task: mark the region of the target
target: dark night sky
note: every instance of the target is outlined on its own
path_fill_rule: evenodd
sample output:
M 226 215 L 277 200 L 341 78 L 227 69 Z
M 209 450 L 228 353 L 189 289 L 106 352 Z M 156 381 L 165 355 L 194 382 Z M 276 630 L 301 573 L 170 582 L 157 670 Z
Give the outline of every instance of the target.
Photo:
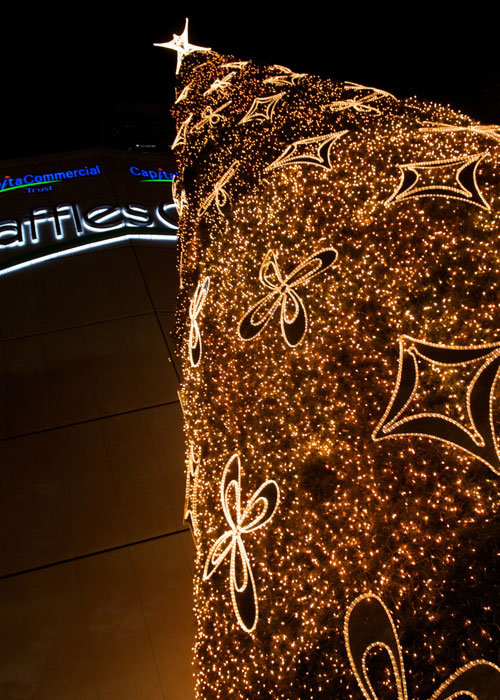
M 409 2 L 397 11 L 378 7 L 368 11 L 353 3 L 342 8 L 332 2 L 327 14 L 316 9 L 294 13 L 284 4 L 269 13 L 264 8 L 272 3 L 213 5 L 186 2 L 175 6 L 166 2 L 142 2 L 132 10 L 121 9 L 118 16 L 104 15 L 97 5 L 71 5 L 60 15 L 47 4 L 31 10 L 20 9 L 9 21 L 4 13 L 2 28 L 2 94 L 0 159 L 100 145 L 104 125 L 118 105 L 143 103 L 142 111 L 169 121 L 168 108 L 172 102 L 175 71 L 175 53 L 151 46 L 182 32 L 185 16 L 189 16 L 191 42 L 239 57 L 286 65 L 296 70 L 379 87 L 400 96 L 417 95 L 422 98 L 448 103 L 487 123 L 500 123 L 500 76 L 498 44 L 493 18 L 478 3 L 464 15 L 459 10 L 437 13 L 438 2 L 424 6 Z

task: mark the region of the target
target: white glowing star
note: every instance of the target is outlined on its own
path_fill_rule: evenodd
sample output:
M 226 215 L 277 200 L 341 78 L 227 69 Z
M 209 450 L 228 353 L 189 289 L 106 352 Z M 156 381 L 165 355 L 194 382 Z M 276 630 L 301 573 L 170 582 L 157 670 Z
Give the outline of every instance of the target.
M 163 43 L 155 43 L 154 46 L 171 49 L 177 52 L 177 58 L 176 73 L 178 75 L 182 61 L 187 54 L 199 51 L 211 51 L 211 49 L 190 44 L 188 38 L 188 18 L 185 19 L 185 27 L 181 35 L 174 34 L 171 41 Z

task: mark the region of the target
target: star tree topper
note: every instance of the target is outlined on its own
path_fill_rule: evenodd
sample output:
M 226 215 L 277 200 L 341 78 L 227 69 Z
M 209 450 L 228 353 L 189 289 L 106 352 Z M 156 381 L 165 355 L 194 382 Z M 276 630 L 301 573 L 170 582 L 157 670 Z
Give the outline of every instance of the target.
M 211 51 L 211 49 L 190 44 L 188 38 L 188 18 L 186 18 L 183 33 L 179 35 L 174 34 L 171 41 L 163 43 L 155 43 L 154 46 L 171 49 L 177 52 L 177 58 L 176 73 L 178 75 L 182 61 L 187 54 L 199 51 Z

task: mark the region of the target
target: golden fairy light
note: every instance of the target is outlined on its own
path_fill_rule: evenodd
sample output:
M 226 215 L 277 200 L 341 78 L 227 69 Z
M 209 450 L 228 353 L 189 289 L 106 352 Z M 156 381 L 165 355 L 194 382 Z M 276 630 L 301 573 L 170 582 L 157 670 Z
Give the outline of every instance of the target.
M 183 202 L 180 231 L 182 285 L 177 323 L 183 349 L 183 396 L 189 487 L 186 511 L 196 526 L 195 614 L 197 626 L 195 657 L 198 698 L 274 700 L 361 698 L 440 698 L 457 689 L 482 699 L 498 693 L 499 606 L 498 357 L 500 330 L 498 233 L 500 226 L 499 126 L 484 127 L 450 108 L 413 99 L 399 100 L 382 90 L 300 74 L 279 66 L 264 67 L 211 52 L 191 52 L 182 59 L 175 113 L 178 130 L 175 144 Z M 272 484 L 280 506 L 274 508 L 271 495 L 257 499 L 263 484 Z M 344 620 L 357 621 L 344 637 Z M 365 642 L 376 646 L 364 660 Z

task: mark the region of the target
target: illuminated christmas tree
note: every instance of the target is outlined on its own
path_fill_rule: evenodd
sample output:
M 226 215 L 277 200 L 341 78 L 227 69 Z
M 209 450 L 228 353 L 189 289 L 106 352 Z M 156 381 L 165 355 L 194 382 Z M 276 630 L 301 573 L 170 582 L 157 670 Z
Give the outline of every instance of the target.
M 397 98 L 378 89 L 299 74 L 281 66 L 262 66 L 190 47 L 185 33 L 173 41 L 181 59 L 175 113 L 178 131 L 174 144 L 180 175 L 175 191 L 181 218 L 179 334 L 183 342 L 184 375 L 182 391 L 188 459 L 187 515 L 197 546 L 195 586 L 197 694 L 204 699 L 388 698 L 434 700 L 462 694 L 483 700 L 500 697 L 499 641 L 499 421 L 497 379 L 500 367 L 499 127 L 482 125 L 444 106 Z

